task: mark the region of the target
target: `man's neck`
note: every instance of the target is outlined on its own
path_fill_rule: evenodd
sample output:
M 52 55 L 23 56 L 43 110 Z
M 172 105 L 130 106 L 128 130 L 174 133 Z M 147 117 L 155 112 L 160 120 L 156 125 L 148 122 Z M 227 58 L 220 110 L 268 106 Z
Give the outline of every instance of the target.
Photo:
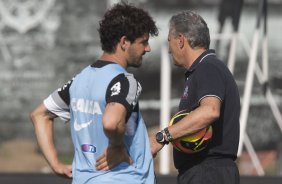
M 206 51 L 207 50 L 203 48 L 199 48 L 197 49 L 191 49 L 191 51 L 190 51 L 188 56 L 186 57 L 188 57 L 187 62 L 188 60 L 188 70 L 192 65 L 202 53 Z
M 123 59 L 122 58 L 122 57 L 115 53 L 112 54 L 104 52 L 99 59 L 102 60 L 106 61 L 110 61 L 118 64 L 122 66 L 122 67 L 126 69 L 127 68 L 127 64 L 125 60 Z

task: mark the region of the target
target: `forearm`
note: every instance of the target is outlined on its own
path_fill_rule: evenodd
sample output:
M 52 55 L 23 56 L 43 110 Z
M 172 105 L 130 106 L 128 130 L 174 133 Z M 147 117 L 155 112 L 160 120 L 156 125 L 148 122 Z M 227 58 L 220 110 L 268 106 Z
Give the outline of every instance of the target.
M 172 126 L 168 127 L 168 129 L 174 140 L 175 139 L 191 134 L 192 134 L 200 130 L 205 127 L 206 127 L 214 120 L 208 117 L 199 109 L 190 113 L 178 122 Z
M 212 97 L 208 97 L 201 101 L 200 106 L 191 112 L 186 116 L 178 122 L 172 126 L 168 127 L 168 129 L 173 138 L 176 139 L 187 135 L 192 134 L 208 126 L 218 119 L 220 115 L 220 101 L 216 98 Z
M 47 123 L 44 124 L 50 124 L 45 127 L 35 126 L 36 138 L 37 136 L 38 143 L 45 157 L 52 168 L 54 168 L 59 162 L 56 149 L 55 148 L 53 137 L 53 133 L 49 130 L 54 128 L 50 126 L 53 124 L 50 122 Z
M 54 169 L 59 162 L 56 149 L 54 144 L 53 133 L 53 118 L 50 113 L 49 115 L 47 109 L 46 110 L 44 106 L 40 105 L 36 110 L 32 112 L 31 117 L 34 127 L 36 136 L 39 146 L 42 151 L 43 154 L 50 165 L 53 169 Z

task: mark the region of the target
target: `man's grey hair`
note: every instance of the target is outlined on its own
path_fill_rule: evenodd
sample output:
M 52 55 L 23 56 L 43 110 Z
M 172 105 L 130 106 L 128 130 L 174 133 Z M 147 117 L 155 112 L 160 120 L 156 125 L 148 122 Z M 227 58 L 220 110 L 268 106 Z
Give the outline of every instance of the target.
M 209 49 L 210 42 L 210 38 L 209 29 L 206 23 L 202 17 L 196 13 L 188 10 L 189 11 L 184 11 L 175 15 L 172 16 L 169 22 L 169 27 L 170 31 L 175 31 L 175 33 L 180 33 L 184 34 L 192 48 L 202 48 Z

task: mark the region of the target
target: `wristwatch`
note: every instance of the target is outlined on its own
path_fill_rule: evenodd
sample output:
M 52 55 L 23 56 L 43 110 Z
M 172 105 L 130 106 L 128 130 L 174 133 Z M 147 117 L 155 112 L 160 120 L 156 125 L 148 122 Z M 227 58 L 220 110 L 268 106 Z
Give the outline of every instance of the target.
M 156 136 L 156 141 L 159 143 L 165 145 L 163 144 L 168 144 L 169 143 L 165 138 L 165 132 L 164 131 L 160 131 L 158 132 L 157 132 L 155 136 Z
M 168 142 L 172 142 L 173 140 L 173 138 L 170 133 L 168 129 L 168 127 L 167 127 L 163 130 L 165 134 L 168 141 Z

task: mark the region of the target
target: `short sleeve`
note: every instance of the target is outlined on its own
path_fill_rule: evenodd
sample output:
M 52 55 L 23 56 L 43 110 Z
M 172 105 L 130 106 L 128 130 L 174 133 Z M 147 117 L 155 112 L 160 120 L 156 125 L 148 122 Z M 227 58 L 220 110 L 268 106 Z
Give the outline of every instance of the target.
M 58 94 L 64 102 L 68 105 L 70 104 L 70 95 L 69 90 L 72 83 L 75 77 L 74 77 L 66 83 L 60 88 L 56 91 L 58 91 Z
M 139 82 L 135 79 L 133 75 L 128 73 L 124 74 L 124 73 L 117 76 L 109 83 L 106 94 L 106 102 L 109 103 L 113 102 L 117 102 L 121 104 L 126 108 L 128 112 L 132 112 L 134 109 L 138 101 L 138 99 L 142 91 L 142 88 Z
M 204 98 L 208 96 L 213 96 L 219 98 L 219 100 L 223 101 L 225 92 L 225 82 L 224 75 L 220 72 L 221 71 L 214 66 L 215 65 L 210 64 L 204 67 L 201 67 L 197 69 L 197 82 L 196 86 L 197 88 L 197 92 L 198 96 L 197 96 L 199 104 L 203 98 Z
M 59 117 L 64 121 L 69 121 L 70 119 L 70 112 L 69 105 L 67 105 L 63 99 L 60 96 L 58 92 L 58 90 L 56 90 L 43 101 L 44 104 L 47 109 L 51 112 Z
M 69 121 L 70 119 L 70 111 L 69 107 L 70 101 L 70 97 L 69 90 L 74 78 L 65 83 L 61 88 L 60 88 L 56 90 L 46 98 L 43 102 L 46 108 L 51 112 L 59 117 L 64 121 Z

